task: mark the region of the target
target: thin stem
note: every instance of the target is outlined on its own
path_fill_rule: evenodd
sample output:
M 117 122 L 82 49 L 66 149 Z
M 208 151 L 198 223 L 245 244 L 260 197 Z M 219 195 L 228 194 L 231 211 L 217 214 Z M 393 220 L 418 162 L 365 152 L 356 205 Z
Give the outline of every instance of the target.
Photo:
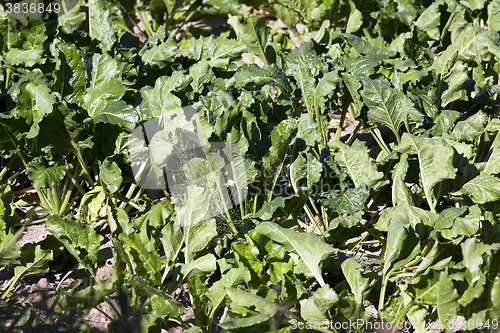
M 142 209 L 141 208 L 141 206 L 140 206 L 133 201 L 119 193 L 115 193 L 114 196 L 116 196 L 116 197 L 124 202 L 125 202 L 132 207 L 137 209 L 138 210 Z
M 3 177 L 10 167 L 17 159 L 18 156 L 16 155 L 12 156 L 3 168 L 1 172 L 0 173 L 0 179 L 3 178 Z
M 359 122 L 358 123 L 352 134 L 350 136 L 346 143 L 346 144 L 350 146 L 354 140 L 356 135 L 360 129 L 363 123 Z
M 342 110 L 340 121 L 335 134 L 334 139 L 336 141 L 340 140 L 341 134 L 346 116 L 347 111 L 347 107 L 344 107 L 343 105 Z
M 390 152 L 390 149 L 385 143 L 381 135 L 380 131 L 376 128 L 374 128 L 372 134 L 373 136 L 376 141 L 383 151 L 384 150 L 389 156 Z

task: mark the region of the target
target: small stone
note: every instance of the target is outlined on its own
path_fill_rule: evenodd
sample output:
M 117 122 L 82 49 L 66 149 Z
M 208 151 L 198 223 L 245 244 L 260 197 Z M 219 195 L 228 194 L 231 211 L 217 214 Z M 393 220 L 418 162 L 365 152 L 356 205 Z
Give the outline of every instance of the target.
M 47 289 L 49 286 L 48 282 L 46 278 L 41 278 L 38 282 L 37 284 L 38 288 L 43 289 Z

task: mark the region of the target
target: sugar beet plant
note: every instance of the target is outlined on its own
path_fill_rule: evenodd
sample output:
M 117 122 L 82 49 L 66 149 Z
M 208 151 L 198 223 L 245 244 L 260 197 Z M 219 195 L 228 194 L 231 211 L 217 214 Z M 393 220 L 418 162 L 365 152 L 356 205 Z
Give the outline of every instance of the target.
M 383 323 L 396 333 L 399 323 L 424 333 L 437 321 L 445 332 L 461 317 L 465 322 L 462 331 L 497 332 L 500 318 L 500 122 L 499 117 L 500 1 L 490 1 L 326 1 L 225 2 L 218 7 L 218 2 L 136 2 L 83 0 L 66 12 L 18 23 L 3 8 L 0 14 L 0 151 L 2 158 L 0 194 L 0 262 L 11 277 L 0 290 L 3 319 L 11 331 L 95 331 L 84 318 L 92 308 L 102 312 L 109 322 L 108 331 L 157 332 L 175 325 L 191 332 L 371 331 L 370 324 Z M 17 292 L 17 285 L 57 272 L 65 274 L 47 300 L 34 304 Z M 221 36 L 192 37 L 193 29 L 181 34 L 183 22 L 215 13 L 228 19 Z M 41 242 L 15 246 L 25 229 L 41 223 L 50 234 Z M 265 18 L 278 17 L 302 40 L 297 48 L 286 31 L 267 24 Z M 145 36 L 134 36 L 129 25 L 139 15 Z M 104 265 L 112 265 L 112 277 L 105 279 L 98 272 Z M 145 189 L 157 186 L 161 194 L 157 200 Z M 181 285 L 188 289 L 188 298 L 178 297 Z M 266 17 L 252 14 L 256 7 L 265 9 Z M 195 318 L 182 316 L 191 307 Z M 88 278 L 74 279 L 78 270 Z

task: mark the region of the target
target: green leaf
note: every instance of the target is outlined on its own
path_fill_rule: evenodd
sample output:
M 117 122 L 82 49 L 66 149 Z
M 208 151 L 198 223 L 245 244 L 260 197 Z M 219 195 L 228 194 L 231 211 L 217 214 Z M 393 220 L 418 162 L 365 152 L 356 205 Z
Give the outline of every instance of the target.
M 322 287 L 325 283 L 321 274 L 319 266 L 321 262 L 332 255 L 336 250 L 317 235 L 310 233 L 301 233 L 281 227 L 275 223 L 271 222 L 262 222 L 256 227 L 256 231 L 261 234 L 284 246 L 287 250 L 299 255 L 302 260 Z
M 414 232 L 411 230 L 410 223 L 407 216 L 401 210 L 393 215 L 392 219 L 389 225 L 387 239 L 387 245 L 383 272 L 385 277 L 396 269 L 402 266 L 409 259 L 411 260 L 416 254 L 414 250 L 417 244 L 417 238 Z
M 399 128 L 411 112 L 416 112 L 412 102 L 399 90 L 390 87 L 378 80 L 367 79 L 363 81 L 363 89 L 361 93 L 364 102 L 368 108 L 368 118 L 370 121 L 390 128 L 400 142 Z
M 306 153 L 304 158 L 303 154 L 298 155 L 294 162 L 290 166 L 290 177 L 292 185 L 296 193 L 298 193 L 304 188 L 313 193 L 313 186 L 320 180 L 323 169 L 322 163 L 318 161 L 318 159 L 310 153 Z
M 472 60 L 479 56 L 483 59 L 489 59 L 493 56 L 498 57 L 500 56 L 500 37 L 498 33 L 491 31 L 487 31 L 480 27 L 468 23 L 466 26 L 453 36 L 451 41 L 453 45 L 457 47 L 459 51 L 460 57 L 466 60 Z
M 97 253 L 103 239 L 102 235 L 96 235 L 95 231 L 89 224 L 82 225 L 73 219 L 66 217 L 64 219 L 57 215 L 51 215 L 48 219 L 45 225 L 46 230 L 50 232 L 62 243 L 75 259 L 92 272 L 96 272 Z
M 29 29 L 24 29 L 20 31 L 21 38 L 24 40 L 22 48 L 12 47 L 11 40 L 13 36 L 9 35 L 5 44 L 10 44 L 4 58 L 5 63 L 12 65 L 23 65 L 28 67 L 32 67 L 36 64 L 44 64 L 46 60 L 43 56 L 43 44 L 47 38 L 45 31 L 45 25 L 41 24 L 35 24 Z M 22 12 L 18 14 L 24 15 Z M 18 44 L 17 46 L 22 46 Z
M 274 64 L 266 64 L 261 68 L 254 64 L 247 64 L 238 68 L 234 76 L 236 85 L 239 88 L 254 85 L 262 85 L 269 84 L 279 89 L 283 92 L 288 94 L 291 90 L 285 74 L 281 69 Z
M 26 171 L 35 188 L 38 190 L 41 188 L 50 188 L 61 182 L 64 178 L 68 170 L 69 170 L 73 167 L 68 164 L 51 166 L 47 168 L 33 159 L 26 167 Z
M 106 158 L 101 165 L 100 170 L 100 176 L 102 180 L 106 185 L 110 193 L 114 193 L 119 190 L 122 182 L 122 173 L 118 165 L 113 161 L 109 158 Z
M 172 37 L 167 38 L 164 26 L 160 26 L 154 35 L 149 38 L 139 52 L 139 55 L 144 64 L 147 65 L 156 67 L 161 68 L 165 67 L 168 63 L 173 61 L 176 55 L 177 45 L 174 38 Z
M 457 318 L 458 306 L 457 300 L 460 298 L 453 284 L 451 277 L 449 276 L 448 269 L 446 269 L 440 273 L 439 277 L 439 281 L 437 293 L 437 307 L 438 317 L 441 323 L 451 322 Z
M 439 283 L 441 275 L 440 272 L 433 269 L 429 269 L 424 275 L 420 275 L 417 281 L 412 282 L 408 284 L 407 290 L 414 299 L 419 301 L 425 304 L 434 305 L 438 304 Z M 445 282 L 445 288 L 442 290 L 448 289 Z
M 451 134 L 451 138 L 458 141 L 462 141 L 466 140 L 468 141 L 472 141 L 482 135 L 484 131 L 484 123 L 486 123 L 486 118 L 484 113 L 479 112 L 471 116 L 464 121 L 458 122 L 454 128 Z
M 210 317 L 212 317 L 217 308 L 221 305 L 226 296 L 226 289 L 238 284 L 244 281 L 243 275 L 246 274 L 244 270 L 240 268 L 233 268 L 223 274 L 220 280 L 216 281 L 209 289 L 206 294 L 212 303 L 212 309 Z
M 413 205 L 413 199 L 410 191 L 408 187 L 406 186 L 405 181 L 406 174 L 408 171 L 409 166 L 408 161 L 408 154 L 404 153 L 401 156 L 399 161 L 394 168 L 393 172 L 392 199 L 393 205 L 396 206 L 401 203 L 405 203 L 411 206 Z
M 173 91 L 183 89 L 191 82 L 192 78 L 186 75 L 181 71 L 176 71 L 170 76 L 162 76 L 156 80 L 154 88 L 144 87 L 141 90 L 141 94 L 144 98 L 139 108 L 150 117 L 161 117 L 168 118 L 168 121 L 164 120 L 165 130 L 173 131 L 177 128 L 186 128 L 183 126 L 187 123 L 185 111 L 183 111 L 181 102 L 179 98 L 171 93 Z
M 481 173 L 481 174 L 465 184 L 460 191 L 468 195 L 475 203 L 482 204 L 499 200 L 500 198 L 500 179 L 493 176 L 487 174 Z
M 281 196 L 276 197 L 269 202 L 264 203 L 264 204 L 254 216 L 263 220 L 270 220 L 277 217 L 282 216 L 287 217 L 291 215 L 292 217 L 296 218 L 303 208 L 308 198 L 308 191 L 301 191 L 297 194 L 294 194 L 290 196 L 285 197 Z
M 198 93 L 202 92 L 204 87 L 208 85 L 213 79 L 214 81 L 215 76 L 212 70 L 209 65 L 208 61 L 203 60 L 196 63 L 189 68 L 189 75 L 194 79 L 190 82 L 194 92 Z
M 43 250 L 40 245 L 35 245 L 28 243 L 22 247 L 20 256 L 19 261 L 19 265 L 14 266 L 14 275 L 16 279 L 20 279 L 28 276 L 48 274 L 49 270 L 49 262 L 53 260 L 53 252 L 50 250 Z
M 451 229 L 442 230 L 441 233 L 445 238 L 449 239 L 453 239 L 464 235 L 470 237 L 477 233 L 479 230 L 482 213 L 480 208 L 476 205 L 474 206 L 468 207 L 469 213 L 464 217 L 457 217 Z
M 476 238 L 469 238 L 464 242 L 460 244 L 462 249 L 463 257 L 465 266 L 471 275 L 471 283 L 475 282 L 485 273 L 480 269 L 484 261 L 483 259 L 483 255 L 487 254 L 493 249 L 497 248 L 497 245 L 490 245 L 479 242 Z
M 189 280 L 193 277 L 204 277 L 213 273 L 217 269 L 216 262 L 216 257 L 212 254 L 207 254 L 195 260 L 185 264 L 179 264 L 175 267 L 173 280 L 169 287 L 169 293 L 171 293 L 177 289 L 182 283 Z
M 129 236 L 124 233 L 121 233 L 118 238 L 123 244 L 126 252 L 133 260 L 135 266 L 134 270 L 136 274 L 145 278 L 148 283 L 155 285 L 159 285 L 162 283 L 160 270 L 164 267 L 165 263 L 160 257 L 158 253 L 153 249 L 153 251 L 149 251 L 145 245 L 141 240 L 137 233 Z
M 369 279 L 365 277 L 361 274 L 362 266 L 355 258 L 346 257 L 342 260 L 341 267 L 344 274 L 354 296 L 356 303 L 363 304 L 365 298 L 369 287 Z
M 272 145 L 267 155 L 263 157 L 264 170 L 264 175 L 266 178 L 267 201 L 271 201 L 274 188 L 282 169 L 289 147 L 288 143 L 292 134 L 297 128 L 297 122 L 292 119 L 287 119 L 282 121 L 272 130 L 271 137 Z
M 222 69 L 226 69 L 229 64 L 229 59 L 238 59 L 243 52 L 247 51 L 246 45 L 241 41 L 211 36 L 204 40 L 202 57 L 208 59 L 211 66 Z
M 111 101 L 119 99 L 125 94 L 126 89 L 122 84 L 120 77 L 121 73 L 118 67 L 117 61 L 106 54 L 94 54 L 92 61 L 92 68 L 90 85 L 83 97 L 84 104 L 91 117 L 93 118 L 100 114 Z
M 341 167 L 345 168 L 349 176 L 354 183 L 356 187 L 360 187 L 363 183 L 376 190 L 388 182 L 383 180 L 384 174 L 378 171 L 377 166 L 373 160 L 368 154 L 368 150 L 361 141 L 357 140 L 350 146 L 349 146 L 339 141 L 334 141 L 329 143 L 330 147 L 338 149 L 338 151 L 334 155 L 335 160 Z
M 493 31 L 500 32 L 500 0 L 493 0 L 488 6 L 488 19 L 487 23 L 489 31 Z
M 89 34 L 91 38 L 94 38 L 100 41 L 104 52 L 109 51 L 113 45 L 116 40 L 116 33 L 117 29 L 110 10 L 106 9 L 105 1 L 99 0 L 90 0 L 88 5 L 89 11 L 93 15 L 90 15 L 89 28 Z
M 232 27 L 236 33 L 237 37 L 245 43 L 249 52 L 257 56 L 266 64 L 274 62 L 275 52 L 271 45 L 272 37 L 270 33 L 270 28 L 267 26 L 265 18 L 254 15 L 250 15 L 243 23 L 239 21 L 238 17 L 234 16 L 229 18 L 228 22 Z
M 275 314 L 280 308 L 279 304 L 277 304 L 264 298 L 258 296 L 245 291 L 233 288 L 226 288 L 227 295 L 232 301 L 240 306 L 245 307 L 251 309 L 253 306 L 259 313 L 263 313 L 271 315 Z
M 85 69 L 85 63 L 75 45 L 71 44 L 64 44 L 61 42 L 56 42 L 55 45 L 58 51 L 57 53 L 56 68 L 56 81 L 53 90 L 56 91 L 69 102 L 80 104 L 85 88 L 87 81 L 87 77 Z
M 345 32 L 348 34 L 355 33 L 362 26 L 363 22 L 363 17 L 361 11 L 360 11 L 356 8 L 354 2 L 349 0 L 349 4 L 351 8 L 351 12 L 348 19 Z
M 454 179 L 456 175 L 456 170 L 453 166 L 453 159 L 454 153 L 453 148 L 449 146 L 443 138 L 430 138 L 426 136 L 422 136 L 418 137 L 411 134 L 405 133 L 402 138 L 402 143 L 395 149 L 399 152 L 403 153 L 416 154 L 418 157 L 420 173 L 420 181 L 425 193 L 426 199 L 432 211 L 435 212 L 436 199 L 433 192 L 434 187 L 441 181 L 445 179 Z
M 499 174 L 500 172 L 500 148 L 493 146 L 493 150 L 486 164 L 484 171 L 487 174 L 492 175 Z
M 321 142 L 321 136 L 317 128 L 314 120 L 314 116 L 310 113 L 302 113 L 298 121 L 299 125 L 298 126 L 298 130 L 297 135 L 292 144 L 298 139 L 302 139 L 308 146 L 313 147 L 317 144 Z
M 104 108 L 99 110 L 95 110 L 94 117 L 94 123 L 104 123 L 115 124 L 120 126 L 130 131 L 134 130 L 138 121 L 139 121 L 140 115 L 136 109 L 121 100 L 115 100 L 108 103 Z
M 443 110 L 435 120 L 435 124 L 434 127 L 430 129 L 430 133 L 435 136 L 441 136 L 446 133 L 447 135 L 451 131 L 454 126 L 455 122 L 460 118 L 460 113 L 450 110 Z
M 340 215 L 347 214 L 353 215 L 358 212 L 366 209 L 367 200 L 370 194 L 369 188 L 363 183 L 361 186 L 355 188 L 351 188 L 347 190 L 341 195 L 335 198 L 326 199 L 322 201 L 325 205 L 331 207 L 337 211 Z
M 431 38 L 435 40 L 439 40 L 441 36 L 439 26 L 440 28 L 440 20 L 441 14 L 439 8 L 439 6 L 443 4 L 443 1 L 436 1 L 426 8 L 424 12 L 420 16 L 415 23 L 416 26 L 426 32 Z
M 167 223 L 162 230 L 161 235 L 161 242 L 163 246 L 164 251 L 167 258 L 168 262 L 173 262 L 176 258 L 183 244 L 183 236 L 182 231 L 178 224 L 172 223 Z
M 355 35 L 346 33 L 342 33 L 341 36 L 359 53 L 365 55 L 375 55 L 392 56 L 396 55 L 396 52 L 392 50 L 388 50 L 371 44 L 359 37 Z

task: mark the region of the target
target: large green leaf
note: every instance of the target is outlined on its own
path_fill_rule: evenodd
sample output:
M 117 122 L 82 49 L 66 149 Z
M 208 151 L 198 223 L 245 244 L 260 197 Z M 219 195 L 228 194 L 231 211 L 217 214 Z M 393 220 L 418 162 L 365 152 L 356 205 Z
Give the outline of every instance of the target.
M 273 193 L 274 187 L 279 177 L 289 148 L 288 143 L 292 134 L 297 129 L 297 122 L 292 119 L 286 119 L 278 124 L 272 131 L 271 138 L 272 145 L 267 155 L 263 157 L 264 171 L 264 176 L 266 179 L 267 201 L 271 201 Z
M 464 263 L 471 275 L 471 281 L 474 282 L 478 280 L 484 273 L 481 269 L 481 267 L 484 262 L 483 256 L 493 249 L 497 247 L 496 245 L 490 245 L 478 242 L 476 238 L 470 238 L 461 244 L 462 251 L 464 259 Z
M 100 0 L 90 0 L 88 5 L 89 7 L 89 12 L 93 14 L 90 15 L 89 28 L 89 34 L 91 38 L 94 38 L 100 41 L 103 49 L 105 52 L 110 50 L 116 40 L 116 33 L 117 29 L 110 10 L 106 9 L 106 5 L 104 1 Z
M 287 217 L 291 215 L 292 217 L 296 218 L 303 208 L 308 198 L 308 191 L 301 191 L 297 194 L 294 194 L 290 196 L 282 197 L 284 196 L 279 196 L 273 199 L 269 202 L 264 203 L 259 211 L 254 216 L 264 220 L 270 220 L 277 217 L 282 216 Z
M 64 44 L 59 40 L 54 43 L 58 51 L 57 55 L 56 70 L 56 81 L 53 90 L 56 91 L 69 102 L 80 104 L 87 81 L 87 77 L 85 69 L 85 63 L 75 45 L 71 44 Z
M 122 182 L 122 173 L 116 162 L 108 158 L 106 158 L 103 162 L 100 169 L 100 176 L 102 180 L 106 185 L 110 193 L 114 193 L 119 190 Z
M 487 162 L 485 167 L 484 172 L 491 175 L 499 174 L 500 172 L 500 147 L 492 146 L 492 151 L 490 156 Z
M 397 139 L 400 140 L 399 129 L 410 113 L 416 111 L 411 101 L 399 90 L 390 87 L 378 80 L 367 79 L 363 81 L 363 89 L 361 93 L 364 102 L 368 108 L 368 119 L 372 122 L 386 126 L 390 128 L 396 136 Z
M 84 104 L 91 117 L 93 118 L 100 114 L 111 101 L 120 99 L 125 93 L 126 89 L 122 84 L 120 77 L 121 73 L 116 60 L 106 54 L 95 54 L 92 58 L 92 68 L 90 85 L 83 97 Z
M 257 56 L 266 64 L 274 62 L 275 52 L 271 44 L 272 39 L 269 26 L 268 28 L 267 26 L 265 18 L 254 15 L 250 15 L 243 23 L 239 21 L 238 17 L 234 16 L 229 19 L 228 22 L 237 34 L 238 39 L 242 40 L 246 45 L 249 52 Z
M 451 229 L 446 229 L 441 231 L 441 233 L 444 237 L 448 239 L 452 239 L 456 238 L 460 236 L 464 236 L 471 237 L 479 231 L 481 220 L 482 212 L 478 205 L 468 207 L 469 214 L 463 217 L 457 217 L 454 221 Z
M 285 74 L 281 69 L 274 64 L 266 64 L 261 68 L 254 64 L 247 64 L 238 68 L 234 76 L 236 85 L 239 88 L 254 85 L 259 85 L 270 84 L 279 89 L 283 92 L 288 94 L 291 90 Z
M 468 141 L 472 141 L 482 135 L 484 131 L 484 125 L 486 121 L 485 113 L 479 112 L 467 118 L 468 119 L 464 121 L 458 122 L 451 133 L 451 137 L 455 140 L 462 141 L 466 140 Z
M 488 30 L 493 31 L 500 32 L 500 1 L 498 0 L 493 0 L 488 6 L 488 20 L 487 22 L 488 26 Z
M 338 149 L 338 151 L 334 155 L 335 160 L 341 167 L 345 168 L 349 176 L 357 188 L 363 183 L 376 190 L 388 182 L 383 180 L 384 174 L 378 171 L 377 166 L 373 160 L 369 155 L 367 149 L 361 141 L 356 140 L 351 146 L 349 146 L 339 141 L 334 141 L 329 143 L 330 147 Z
M 212 303 L 213 305 L 210 317 L 212 317 L 214 312 L 215 312 L 225 298 L 226 296 L 226 288 L 230 288 L 244 281 L 245 270 L 240 268 L 233 268 L 223 274 L 220 280 L 216 281 L 209 289 L 206 294 L 208 298 Z
M 462 187 L 461 191 L 469 196 L 475 203 L 482 204 L 489 202 L 495 201 L 500 199 L 500 179 L 490 175 L 483 173 L 468 182 Z
M 300 233 L 280 226 L 272 222 L 262 222 L 256 227 L 256 231 L 261 234 L 284 246 L 288 250 L 298 255 L 322 287 L 325 283 L 319 267 L 320 263 L 333 254 L 336 250 L 324 241 L 320 236 L 310 233 Z
M 456 170 L 453 166 L 453 160 L 454 152 L 452 147 L 449 146 L 443 138 L 430 138 L 427 136 L 416 136 L 405 133 L 402 138 L 402 143 L 395 149 L 402 153 L 416 154 L 418 158 L 420 173 L 420 181 L 425 193 L 426 199 L 432 211 L 435 211 L 436 199 L 433 192 L 434 187 L 440 182 L 445 179 L 454 179 L 456 175 Z
M 82 225 L 73 219 L 66 217 L 64 219 L 57 215 L 51 215 L 48 219 L 44 227 L 62 243 L 75 259 L 85 267 L 91 271 L 96 272 L 97 253 L 103 239 L 102 235 L 97 235 L 92 227 L 88 224 Z
M 204 277 L 213 273 L 217 269 L 216 263 L 216 259 L 214 255 L 210 253 L 203 256 L 195 260 L 185 264 L 179 264 L 175 267 L 173 280 L 169 287 L 169 291 L 170 293 L 174 291 L 184 282 L 189 280 L 193 277 Z
M 302 154 L 298 155 L 294 162 L 290 165 L 290 176 L 293 188 L 297 194 L 303 188 L 305 188 L 311 192 L 313 192 L 313 186 L 320 180 L 323 169 L 322 163 L 318 161 L 318 159 L 308 152 L 305 156 Z
M 354 296 L 356 303 L 363 304 L 365 298 L 368 291 L 370 279 L 361 275 L 362 265 L 354 258 L 347 257 L 342 260 L 341 267 L 343 272 Z
M 413 205 L 413 199 L 411 193 L 409 189 L 405 183 L 405 178 L 409 167 L 408 160 L 408 154 L 405 153 L 401 155 L 400 160 L 396 165 L 393 172 L 392 199 L 393 205 L 397 205 L 401 203 L 405 203 L 409 205 Z
M 139 52 L 140 57 L 145 65 L 153 66 L 157 67 L 162 68 L 169 62 L 173 61 L 176 55 L 177 46 L 174 38 L 168 38 L 162 25 L 156 32 L 156 33 L 147 40 L 145 44 Z
M 440 273 L 439 278 L 439 283 L 437 293 L 437 301 L 436 303 L 437 307 L 438 317 L 441 323 L 451 322 L 457 318 L 458 309 L 458 305 L 457 300 L 460 298 L 453 284 L 451 277 L 450 277 L 447 269 L 446 269 Z
M 331 207 L 336 210 L 340 214 L 349 214 L 353 215 L 360 211 L 366 209 L 367 200 L 370 194 L 369 188 L 363 183 L 361 186 L 354 188 L 347 189 L 343 194 L 337 197 L 321 200 L 325 205 Z
M 134 266 L 134 271 L 136 274 L 145 278 L 148 283 L 155 285 L 161 285 L 161 274 L 160 270 L 164 267 L 164 262 L 160 259 L 160 255 L 154 250 L 150 252 L 142 241 L 137 234 L 129 236 L 124 233 L 119 235 L 119 240 L 123 243 L 125 251 L 133 260 Z
M 36 161 L 32 161 L 26 166 L 26 171 L 35 188 L 39 190 L 41 188 L 50 188 L 59 183 L 63 180 L 67 172 L 72 166 L 67 164 L 50 166 L 51 167 L 46 167 Z
M 49 262 L 53 260 L 53 252 L 50 250 L 46 250 L 42 249 L 40 245 L 34 245 L 29 243 L 22 247 L 21 252 L 19 259 L 19 265 L 14 266 L 14 275 L 16 279 L 25 278 L 23 277 L 34 275 L 41 275 L 49 273 Z

